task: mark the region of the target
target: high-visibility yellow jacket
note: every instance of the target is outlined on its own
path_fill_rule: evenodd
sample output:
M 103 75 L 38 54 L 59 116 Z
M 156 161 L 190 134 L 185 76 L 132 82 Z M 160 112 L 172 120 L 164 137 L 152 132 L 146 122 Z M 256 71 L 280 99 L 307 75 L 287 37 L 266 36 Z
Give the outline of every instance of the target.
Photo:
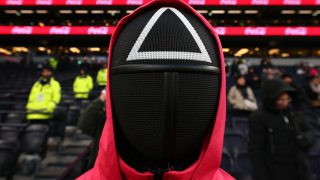
M 37 81 L 33 86 L 30 92 L 27 105 L 26 104 L 27 115 L 27 119 L 30 120 L 42 120 L 51 118 L 55 108 L 58 103 L 60 103 L 61 97 L 61 88 L 60 83 L 53 78 L 51 78 L 49 82 L 49 83 L 44 85 Z
M 73 89 L 75 96 L 75 98 L 80 99 L 87 99 L 89 96 L 89 94 L 93 87 L 93 81 L 91 76 L 88 75 L 84 77 L 78 76 L 77 76 L 73 84 Z
M 107 68 L 103 69 L 101 69 L 99 70 L 96 78 L 97 82 L 98 85 L 101 86 L 106 86 L 107 80 Z

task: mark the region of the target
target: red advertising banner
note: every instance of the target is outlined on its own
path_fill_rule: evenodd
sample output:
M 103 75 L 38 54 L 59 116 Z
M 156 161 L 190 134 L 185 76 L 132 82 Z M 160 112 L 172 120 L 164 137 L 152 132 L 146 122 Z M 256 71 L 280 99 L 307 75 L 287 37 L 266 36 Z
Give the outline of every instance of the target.
M 131 5 L 141 5 L 149 2 L 152 0 L 0 0 L 0 6 L 36 6 L 47 5 L 66 6 L 71 5 L 84 6 L 91 5 L 89 6 L 108 5 L 124 5 L 122 6 Z M 215 6 L 220 5 L 233 6 L 237 5 L 242 6 L 267 6 L 265 5 L 274 6 L 309 6 L 320 5 L 320 0 L 183 0 L 192 5 L 213 5 Z
M 111 35 L 114 31 L 115 27 L 97 26 L 42 26 L 44 27 L 38 26 L 0 26 L 0 35 Z M 320 36 L 320 27 L 213 27 L 220 36 Z

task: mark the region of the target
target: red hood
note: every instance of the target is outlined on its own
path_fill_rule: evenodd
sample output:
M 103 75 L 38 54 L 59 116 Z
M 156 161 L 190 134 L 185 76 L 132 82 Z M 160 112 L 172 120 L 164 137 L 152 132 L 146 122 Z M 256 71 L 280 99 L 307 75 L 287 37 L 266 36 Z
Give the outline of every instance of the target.
M 189 167 L 183 171 L 170 171 L 164 174 L 163 179 L 166 180 L 198 179 L 225 180 L 233 180 L 233 178 L 219 168 L 222 155 L 223 141 L 225 124 L 226 108 L 226 92 L 224 58 L 220 41 L 217 34 L 207 20 L 191 7 L 182 1 L 176 0 L 156 0 L 142 6 L 129 15 L 125 17 L 119 22 L 111 39 L 109 51 L 110 50 L 109 58 L 112 57 L 113 48 L 118 37 L 123 27 L 140 13 L 152 8 L 167 6 L 174 7 L 192 12 L 204 23 L 211 32 L 214 37 L 219 47 L 221 64 L 221 84 L 219 104 L 214 127 L 211 135 L 205 141 L 198 160 Z M 82 180 L 96 180 L 109 179 L 116 180 L 127 179 L 152 180 L 154 175 L 148 172 L 144 173 L 140 173 L 126 164 L 118 154 L 115 145 L 111 98 L 110 89 L 110 80 L 107 80 L 107 98 L 106 107 L 107 119 L 100 141 L 99 153 L 93 169 L 92 169 L 77 179 Z M 109 59 L 109 70 L 112 59 Z M 110 71 L 108 71 L 108 78 L 110 79 Z

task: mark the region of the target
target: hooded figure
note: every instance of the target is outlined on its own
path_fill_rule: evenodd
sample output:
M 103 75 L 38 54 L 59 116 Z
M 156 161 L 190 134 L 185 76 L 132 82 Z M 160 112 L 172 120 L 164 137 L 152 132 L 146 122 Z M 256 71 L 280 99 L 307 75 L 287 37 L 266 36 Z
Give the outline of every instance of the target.
M 289 103 L 295 92 L 293 88 L 279 80 L 269 80 L 263 85 L 262 90 L 263 107 L 250 115 L 249 120 L 249 151 L 253 167 L 254 179 L 261 180 L 312 180 L 312 174 L 310 165 L 308 161 L 307 150 L 314 144 L 314 133 L 305 120 L 302 113 L 289 111 Z
M 207 179 L 212 180 L 232 180 L 233 178 L 219 168 L 222 152 L 226 107 L 226 97 L 224 63 L 224 59 L 219 38 L 209 23 L 198 13 L 187 4 L 182 1 L 172 0 L 158 0 L 141 7 L 131 14 L 120 21 L 111 39 L 108 71 L 107 92 L 107 120 L 101 137 L 98 156 L 93 168 L 79 178 L 85 180 L 96 180 L 109 179 L 116 180 L 127 179 L 150 180 L 154 179 L 173 180 Z

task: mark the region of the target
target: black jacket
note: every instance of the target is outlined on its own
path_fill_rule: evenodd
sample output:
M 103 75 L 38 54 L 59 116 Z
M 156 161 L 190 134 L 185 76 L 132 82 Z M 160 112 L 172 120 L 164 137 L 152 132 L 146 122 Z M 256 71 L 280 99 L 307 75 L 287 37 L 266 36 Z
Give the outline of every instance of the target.
M 294 109 L 298 111 L 302 111 L 304 110 L 303 107 L 304 106 L 308 103 L 308 99 L 305 93 L 300 87 L 295 84 L 293 84 L 292 82 L 291 87 L 293 87 L 295 91 L 293 98 L 292 96 L 292 105 Z
M 84 133 L 89 135 L 93 137 L 94 139 L 94 144 L 93 149 L 90 156 L 89 163 L 89 167 L 93 167 L 96 157 L 97 157 L 99 144 L 100 139 L 106 119 L 105 103 L 103 102 L 98 98 L 94 99 L 96 100 L 93 100 L 81 115 L 79 121 L 77 125 L 79 129 L 81 129 Z
M 248 86 L 249 86 L 254 90 L 260 89 L 261 84 L 261 80 L 259 75 L 258 74 L 254 72 L 255 73 L 249 73 L 246 75 L 246 79 Z M 258 79 L 255 79 L 256 78 Z
M 249 118 L 249 136 L 250 140 L 249 145 L 249 151 L 253 167 L 254 179 L 259 180 L 312 180 L 312 175 L 311 170 L 307 155 L 307 149 L 314 143 L 314 136 L 313 132 L 305 121 L 302 113 L 297 112 L 279 111 L 274 108 L 274 102 L 276 98 L 284 92 L 293 92 L 292 88 L 284 84 L 280 81 L 273 81 L 275 80 L 266 82 L 262 89 L 263 107 L 259 110 L 251 114 Z

